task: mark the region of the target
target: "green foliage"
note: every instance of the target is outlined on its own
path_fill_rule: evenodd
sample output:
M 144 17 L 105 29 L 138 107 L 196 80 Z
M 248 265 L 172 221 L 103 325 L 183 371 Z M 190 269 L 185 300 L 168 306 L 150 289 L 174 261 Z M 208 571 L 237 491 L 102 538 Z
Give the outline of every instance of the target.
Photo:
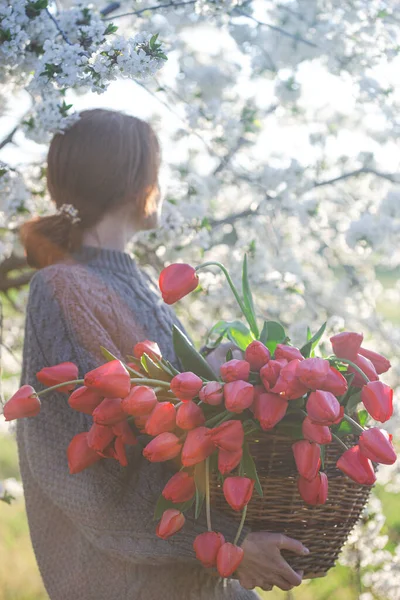
M 243 352 L 249 344 L 254 340 L 254 338 L 247 326 L 238 320 L 228 321 L 220 320 L 211 329 L 208 334 L 206 344 L 209 347 L 215 347 L 219 345 L 224 337 L 225 337 L 238 346 Z
M 205 498 L 205 461 L 197 464 L 194 469 L 194 476 L 196 488 L 195 499 L 195 516 L 196 520 L 200 515 Z
M 244 475 L 251 479 L 255 480 L 255 488 L 257 492 L 262 498 L 263 492 L 259 479 L 256 467 L 252 456 L 251 456 L 247 442 L 243 443 L 243 454 L 241 462 L 241 469 Z
M 275 351 L 276 347 L 279 343 L 283 343 L 287 338 L 285 331 L 283 327 L 280 323 L 273 321 L 265 321 L 260 335 L 260 340 L 263 344 L 267 346 L 272 355 Z
M 320 328 L 315 335 L 309 338 L 310 332 L 309 328 L 307 332 L 307 337 L 308 341 L 300 350 L 302 354 L 305 358 L 309 358 L 318 344 L 324 333 L 326 328 L 326 321 Z
M 173 343 L 175 352 L 185 370 L 194 372 L 199 376 L 209 380 L 215 380 L 218 378 L 201 354 L 197 351 L 185 334 L 175 325 L 173 327 Z

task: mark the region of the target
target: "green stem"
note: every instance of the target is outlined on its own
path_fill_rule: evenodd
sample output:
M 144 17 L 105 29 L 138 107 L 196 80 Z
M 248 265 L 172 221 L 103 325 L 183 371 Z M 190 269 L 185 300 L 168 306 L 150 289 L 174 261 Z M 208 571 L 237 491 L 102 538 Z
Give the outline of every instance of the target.
M 336 357 L 335 360 L 342 363 L 350 365 L 353 368 L 365 379 L 366 383 L 370 383 L 370 380 L 360 367 L 359 367 L 353 362 L 347 359 L 343 358 Z
M 203 263 L 195 268 L 196 271 L 209 266 L 216 266 L 220 268 L 224 274 L 231 289 L 240 308 L 250 327 L 251 331 L 255 334 L 254 329 L 254 324 L 251 318 L 249 319 L 247 314 L 247 310 L 228 272 L 226 268 L 222 263 L 215 261 L 210 261 Z
M 133 383 L 137 382 L 141 384 L 154 385 L 158 387 L 169 388 L 170 386 L 170 382 L 163 381 L 154 379 L 142 378 L 136 379 L 138 378 L 131 378 L 130 380 L 132 384 Z
M 205 426 L 207 427 L 212 426 L 216 423 L 222 418 L 226 416 L 232 414 L 228 411 L 226 410 L 224 411 L 219 413 L 213 417 L 206 421 Z
M 39 397 L 59 388 L 67 386 L 74 384 L 83 384 L 85 380 L 81 379 L 76 379 L 78 380 L 73 380 L 65 382 L 52 386 L 41 391 L 36 393 L 36 397 L 37 395 Z
M 210 493 L 209 470 L 209 465 L 210 459 L 211 458 L 207 457 L 205 463 L 205 486 L 206 498 L 205 496 L 206 504 L 206 515 L 207 525 L 208 531 L 212 531 L 211 520 L 210 497 Z
M 365 431 L 363 427 L 350 417 L 349 415 L 345 414 L 343 415 L 343 419 L 347 421 L 357 432 L 358 433 L 362 433 Z
M 332 433 L 332 438 L 340 445 L 346 450 L 348 450 L 348 447 L 344 443 L 339 437 Z
M 245 522 L 247 511 L 247 506 L 249 505 L 246 505 L 243 510 L 241 519 L 233 544 L 236 545 L 239 539 Z

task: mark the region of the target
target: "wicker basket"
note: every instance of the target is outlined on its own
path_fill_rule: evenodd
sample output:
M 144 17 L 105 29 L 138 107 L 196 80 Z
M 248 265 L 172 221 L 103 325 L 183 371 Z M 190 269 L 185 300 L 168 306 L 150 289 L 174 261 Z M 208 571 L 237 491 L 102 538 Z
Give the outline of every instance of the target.
M 326 446 L 325 469 L 329 482 L 329 490 L 327 503 L 319 506 L 308 506 L 302 501 L 297 488 L 297 472 L 291 447 L 294 439 L 281 434 L 264 432 L 249 439 L 249 447 L 256 464 L 261 485 L 263 489 L 263 498 L 255 492 L 248 506 L 246 523 L 254 531 L 263 530 L 282 533 L 299 540 L 311 550 L 307 557 L 299 557 L 289 552 L 282 552 L 289 564 L 296 570 L 304 570 L 304 578 L 313 578 L 325 576 L 328 570 L 333 567 L 340 552 L 368 499 L 371 488 L 354 483 L 336 468 L 336 462 L 342 451 L 335 443 Z M 222 488 L 214 473 L 211 480 L 211 502 L 214 507 L 239 521 L 242 514 L 232 510 L 224 498 Z

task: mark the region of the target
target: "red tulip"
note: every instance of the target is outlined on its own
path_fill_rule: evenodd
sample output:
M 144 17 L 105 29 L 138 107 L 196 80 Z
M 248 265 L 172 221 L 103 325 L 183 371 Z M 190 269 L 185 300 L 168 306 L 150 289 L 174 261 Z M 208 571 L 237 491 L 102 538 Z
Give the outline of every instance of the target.
M 6 421 L 11 421 L 15 419 L 35 416 L 40 412 L 41 404 L 40 400 L 37 396 L 34 388 L 29 385 L 23 385 L 8 401 L 4 406 L 3 413 Z
M 332 393 L 319 390 L 311 393 L 306 404 L 306 408 L 308 415 L 313 422 L 322 425 L 332 425 L 340 415 L 340 404 L 337 399 Z
M 181 530 L 185 523 L 185 518 L 183 514 L 179 511 L 175 509 L 167 509 L 163 514 L 159 523 L 156 529 L 156 535 L 162 539 L 166 540 L 167 539 L 176 533 Z
M 119 462 L 121 466 L 125 467 L 128 466 L 128 462 L 124 443 L 120 437 L 116 437 L 114 441 L 114 458 Z
M 364 386 L 361 393 L 361 399 L 366 409 L 373 419 L 377 421 L 386 422 L 393 415 L 393 390 L 387 385 L 379 381 L 373 381 Z
M 73 362 L 64 362 L 51 367 L 46 367 L 40 370 L 36 375 L 39 382 L 49 387 L 65 382 L 78 379 L 78 368 Z M 73 390 L 76 384 L 74 383 L 59 388 L 58 391 L 65 392 Z
M 233 510 L 240 511 L 249 503 L 253 492 L 255 481 L 247 477 L 242 477 L 239 476 L 235 477 L 228 477 L 224 480 L 223 487 L 224 497 Z
M 101 456 L 94 450 L 88 446 L 88 432 L 83 432 L 74 436 L 69 445 L 67 451 L 67 457 L 69 470 L 70 474 L 75 474 L 82 471 L 96 462 L 101 460 Z
M 162 494 L 165 499 L 175 503 L 180 503 L 188 501 L 194 496 L 196 489 L 194 478 L 184 471 L 179 471 L 171 477 L 163 489 Z
M 182 401 L 187 401 L 191 400 L 198 394 L 201 389 L 203 385 L 203 381 L 198 376 L 191 372 L 183 372 L 185 373 L 180 373 L 173 378 L 170 383 L 170 388 L 177 398 L 178 398 Z
M 221 404 L 223 400 L 223 386 L 218 382 L 211 381 L 205 384 L 199 392 L 199 397 L 201 401 L 207 404 L 215 406 Z
M 143 354 L 147 354 L 151 358 L 161 359 L 162 357 L 161 351 L 157 343 L 149 340 L 145 340 L 140 342 L 135 345 L 133 351 L 135 358 L 140 359 Z
M 230 412 L 239 413 L 243 412 L 245 409 L 250 407 L 254 398 L 254 388 L 250 383 L 243 381 L 234 381 L 229 383 L 225 384 L 224 389 L 225 406 Z
M 217 569 L 221 577 L 230 577 L 236 570 L 239 566 L 242 561 L 244 553 L 243 549 L 240 547 L 230 543 L 224 543 L 221 547 L 218 552 L 217 559 Z
M 254 401 L 254 414 L 260 423 L 263 430 L 268 430 L 273 428 L 285 416 L 288 406 L 288 401 L 283 398 L 279 395 L 271 393 L 265 393 L 258 396 L 257 400 Z
M 70 407 L 75 410 L 87 414 L 92 414 L 95 408 L 102 402 L 103 398 L 99 393 L 95 390 L 90 389 L 85 386 L 81 386 L 74 391 L 72 393 L 69 397 L 68 402 Z
M 172 264 L 162 270 L 159 279 L 159 287 L 161 291 L 164 302 L 168 304 L 172 304 L 179 300 L 197 288 L 199 281 L 198 276 L 195 269 L 187 264 L 181 263 Z
M 337 468 L 344 472 L 349 477 L 354 481 L 362 485 L 374 485 L 376 478 L 371 461 L 362 454 L 358 445 L 354 446 L 345 451 L 336 463 Z
M 151 462 L 163 462 L 176 457 L 181 452 L 181 444 L 178 438 L 175 434 L 168 432 L 160 434 L 150 441 L 143 450 L 143 456 Z
M 207 568 L 216 566 L 218 552 L 225 540 L 222 534 L 210 531 L 197 535 L 194 541 L 193 546 L 196 554 L 196 558 Z
M 115 437 L 112 428 L 108 426 L 93 423 L 88 433 L 87 443 L 90 448 L 98 452 L 103 452 Z
M 320 452 L 320 448 L 318 444 L 312 443 L 307 440 L 300 440 L 292 445 L 293 452 L 298 472 L 302 476 L 309 480 L 311 480 L 315 478 L 319 470 L 321 465 Z
M 335 425 L 340 424 L 343 419 L 345 411 L 344 405 L 343 407 L 341 404 L 340 409 L 340 413 L 338 417 L 332 424 Z
M 223 364 L 220 368 L 220 374 L 222 379 L 227 383 L 235 381 L 242 380 L 247 381 L 249 377 L 250 371 L 250 365 L 246 360 L 242 360 L 233 359 Z
M 336 356 L 340 358 L 345 358 L 349 360 L 354 361 L 359 353 L 360 347 L 363 340 L 363 335 L 353 332 L 342 332 L 331 337 L 330 340 L 332 345 L 333 351 Z
M 93 419 L 95 423 L 102 425 L 114 425 L 121 421 L 126 420 L 126 413 L 123 411 L 121 403 L 121 398 L 105 398 L 93 412 Z
M 139 416 L 134 418 L 135 425 L 138 430 L 142 433 L 145 433 L 145 428 L 147 421 L 150 416 L 151 412 L 150 414 L 144 415 Z
M 298 348 L 291 346 L 282 344 L 278 344 L 275 351 L 274 356 L 275 360 L 284 359 L 289 360 L 287 361 L 292 361 L 296 359 L 302 361 L 305 359 Z
M 379 377 L 372 362 L 367 358 L 359 354 L 353 362 L 363 371 L 370 381 L 378 381 Z M 351 366 L 348 367 L 348 372 L 355 374 L 352 385 L 356 387 L 363 387 L 366 382 L 364 378 Z
M 279 394 L 283 398 L 287 400 L 292 400 L 297 399 L 304 395 L 309 390 L 298 378 L 296 374 L 298 366 L 301 362 L 297 359 L 294 359 L 282 368 L 275 386 L 270 390 L 272 393 Z
M 177 410 L 176 415 L 176 425 L 180 428 L 184 430 L 189 430 L 202 425 L 205 423 L 205 418 L 204 414 L 199 406 L 193 401 L 183 403 Z
M 347 380 L 345 378 L 336 368 L 330 367 L 329 373 L 324 381 L 319 388 L 319 389 L 323 391 L 327 391 L 332 393 L 336 396 L 340 396 L 346 393 L 348 386 Z
M 380 354 L 370 350 L 361 347 L 359 350 L 359 354 L 363 356 L 371 361 L 375 369 L 377 374 L 379 375 L 388 371 L 391 367 L 391 363 L 387 358 Z
M 242 422 L 237 420 L 229 420 L 214 428 L 208 431 L 208 435 L 210 435 L 213 442 L 217 448 L 232 452 L 237 451 L 242 448 L 244 437 L 244 432 Z
M 268 363 L 271 358 L 271 354 L 268 348 L 264 344 L 257 340 L 255 340 L 248 345 L 245 351 L 245 357 L 246 361 L 250 364 L 250 369 L 253 371 L 259 371 L 264 365 Z
M 225 475 L 229 473 L 238 466 L 241 460 L 243 455 L 242 447 L 237 450 L 231 452 L 226 450 L 220 449 L 218 455 L 218 469 L 221 474 Z
M 284 366 L 289 363 L 284 359 L 280 360 L 271 360 L 265 365 L 261 368 L 260 372 L 260 376 L 264 386 L 267 391 L 273 388 L 277 382 L 281 371 Z
M 112 426 L 112 431 L 114 435 L 120 438 L 125 445 L 135 445 L 138 443 L 136 438 L 132 430 L 127 421 L 122 421 Z
M 124 398 L 129 394 L 131 387 L 130 376 L 124 365 L 118 360 L 113 360 L 87 373 L 84 378 L 84 383 L 87 387 L 98 390 L 103 395 L 107 397 L 114 398 L 112 397 Z
M 146 422 L 145 430 L 148 435 L 155 436 L 165 432 L 169 432 L 175 429 L 176 425 L 176 410 L 173 404 L 169 402 L 158 402 Z
M 122 408 L 126 414 L 136 417 L 150 414 L 157 403 L 157 396 L 152 388 L 138 385 L 138 386 L 133 386 L 129 393 L 122 401 Z
M 211 455 L 215 448 L 215 446 L 208 434 L 208 428 L 201 426 L 189 431 L 183 446 L 181 459 L 184 466 L 189 467 L 201 462 Z
M 320 473 L 311 481 L 301 476 L 298 479 L 298 490 L 303 500 L 310 505 L 321 505 L 326 503 L 328 492 L 328 479 L 325 473 Z
M 332 435 L 330 430 L 328 426 L 317 424 L 312 421 L 308 415 L 304 420 L 302 424 L 302 429 L 303 437 L 311 442 L 315 442 L 319 444 L 329 444 L 332 440 Z
M 390 465 L 395 463 L 397 458 L 392 442 L 392 435 L 382 429 L 373 427 L 363 432 L 359 438 L 359 447 L 362 454 L 373 462 Z
M 328 361 L 321 358 L 307 358 L 299 363 L 297 369 L 296 374 L 300 381 L 310 389 L 314 390 L 319 389 L 326 379 L 330 370 L 330 365 Z

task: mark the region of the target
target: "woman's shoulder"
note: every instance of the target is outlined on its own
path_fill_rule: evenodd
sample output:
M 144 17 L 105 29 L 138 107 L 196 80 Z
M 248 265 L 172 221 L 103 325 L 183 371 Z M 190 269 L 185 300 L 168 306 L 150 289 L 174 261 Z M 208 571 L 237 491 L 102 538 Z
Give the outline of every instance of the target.
M 55 296 L 61 299 L 67 297 L 77 297 L 91 290 L 94 291 L 98 288 L 102 288 L 102 282 L 80 263 L 57 263 L 38 270 L 33 276 L 30 283 L 30 297 L 34 296 Z

